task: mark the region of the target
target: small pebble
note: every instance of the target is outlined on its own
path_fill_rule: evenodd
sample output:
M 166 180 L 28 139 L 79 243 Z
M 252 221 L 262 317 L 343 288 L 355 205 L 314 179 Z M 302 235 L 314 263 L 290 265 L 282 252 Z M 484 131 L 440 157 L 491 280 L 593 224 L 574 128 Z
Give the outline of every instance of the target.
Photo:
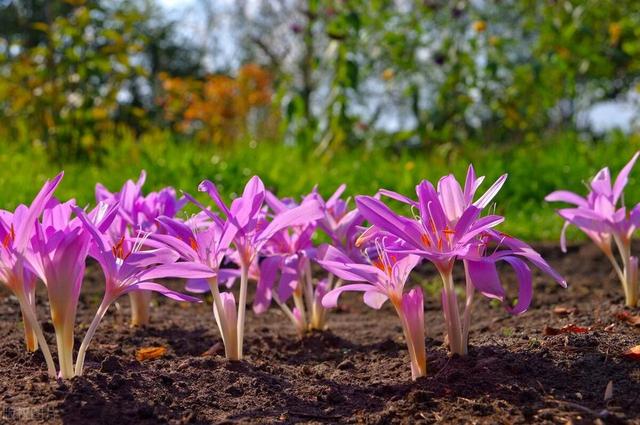
M 338 364 L 337 368 L 341 370 L 346 370 L 353 369 L 354 367 L 354 363 L 350 360 L 347 359 Z

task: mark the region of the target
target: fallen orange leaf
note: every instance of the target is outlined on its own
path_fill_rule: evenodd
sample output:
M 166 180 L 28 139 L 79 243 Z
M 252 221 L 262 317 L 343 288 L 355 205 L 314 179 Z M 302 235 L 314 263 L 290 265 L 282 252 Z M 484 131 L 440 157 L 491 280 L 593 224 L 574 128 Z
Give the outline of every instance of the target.
M 634 326 L 640 326 L 640 315 L 632 315 L 628 312 L 624 311 L 622 311 L 615 314 L 615 317 L 619 320 L 626 322 Z
M 148 360 L 156 359 L 164 356 L 167 350 L 165 347 L 144 347 L 146 348 L 141 348 L 137 350 L 135 356 L 137 360 L 141 362 Z
M 558 315 L 567 315 L 572 314 L 577 312 L 577 308 L 575 307 L 570 307 L 558 306 L 554 308 L 553 312 Z
M 640 360 L 640 345 L 636 345 L 623 353 L 623 356 L 633 360 Z
M 587 333 L 591 331 L 591 327 L 583 327 L 572 324 L 570 324 L 560 328 L 554 328 L 546 325 L 542 333 L 547 336 L 551 336 L 570 333 L 579 334 L 583 333 Z

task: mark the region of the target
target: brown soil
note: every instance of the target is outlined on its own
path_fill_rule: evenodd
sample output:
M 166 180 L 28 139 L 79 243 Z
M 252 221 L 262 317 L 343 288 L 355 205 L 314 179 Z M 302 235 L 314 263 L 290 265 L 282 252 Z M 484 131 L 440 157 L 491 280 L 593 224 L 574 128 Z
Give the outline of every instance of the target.
M 622 291 L 609 266 L 596 249 L 586 244 L 563 255 L 554 247 L 542 247 L 544 254 L 570 281 L 567 291 L 537 273 L 534 303 L 526 314 L 513 318 L 484 298 L 476 301 L 469 356 L 449 358 L 443 343 L 443 323 L 437 295 L 427 295 L 426 312 L 429 377 L 411 382 L 409 362 L 398 320 L 389 306 L 378 312 L 367 308 L 356 294 L 343 297 L 341 309 L 330 314 L 330 331 L 313 334 L 300 341 L 282 314 L 273 308 L 264 316 L 247 315 L 246 361 L 231 364 L 219 354 L 202 356 L 219 338 L 209 302 L 199 305 L 180 304 L 157 298 L 151 327 L 131 330 L 128 325 L 128 299 L 122 298 L 120 309 L 112 308 L 100 327 L 86 359 L 85 376 L 62 383 L 48 380 L 42 355 L 24 352 L 17 303 L 4 289 L 0 293 L 0 423 L 233 423 L 471 423 L 640 423 L 640 363 L 621 356 L 624 351 L 640 342 L 640 329 L 614 317 L 622 309 Z M 79 309 L 76 348 L 95 310 L 101 294 L 97 276 L 86 283 Z M 139 347 L 167 346 L 167 354 L 160 359 L 138 362 L 134 353 Z M 592 328 L 588 333 L 544 336 L 545 325 L 558 328 L 571 323 Z M 578 310 L 563 316 L 552 312 L 558 305 Z M 43 324 L 49 341 L 54 344 L 51 322 Z M 614 395 L 605 402 L 605 390 L 611 381 Z M 427 268 L 424 273 L 429 280 L 432 272 Z

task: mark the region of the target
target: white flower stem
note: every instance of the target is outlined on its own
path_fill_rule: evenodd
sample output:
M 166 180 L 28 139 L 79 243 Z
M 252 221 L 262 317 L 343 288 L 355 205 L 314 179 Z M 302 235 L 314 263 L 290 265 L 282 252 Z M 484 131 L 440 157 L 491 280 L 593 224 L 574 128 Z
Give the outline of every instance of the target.
M 468 347 L 469 330 L 470 326 L 472 309 L 475 290 L 468 273 L 468 265 L 466 260 L 464 262 L 466 289 L 465 293 L 466 297 L 465 307 L 463 315 L 463 321 L 462 342 L 465 347 Z
M 336 289 L 340 287 L 343 283 L 342 279 L 337 279 L 334 284 L 333 289 Z
M 24 309 L 27 308 L 32 310 L 35 317 L 35 306 L 27 302 L 27 305 L 24 306 L 20 306 L 23 323 L 24 328 L 25 340 L 26 348 L 28 352 L 33 352 L 37 351 L 38 347 L 38 342 L 35 330 L 27 319 Z
M 638 304 L 638 270 L 634 268 L 631 256 L 631 244 L 629 239 L 623 240 L 618 236 L 614 236 L 614 239 L 618 248 L 623 265 L 622 270 L 622 283 L 625 295 L 625 305 L 629 307 L 636 307 Z
M 295 307 L 298 309 L 300 316 L 300 322 L 304 329 L 308 328 L 307 327 L 307 318 L 305 304 L 302 293 L 301 286 L 302 282 L 300 280 L 297 286 L 293 293 L 293 299 Z
M 244 330 L 245 320 L 246 304 L 247 294 L 248 276 L 249 264 L 242 263 L 240 267 L 241 271 L 241 279 L 238 310 L 237 332 L 237 348 L 238 360 L 243 360 L 243 348 Z
M 312 315 L 310 327 L 315 330 L 326 330 L 327 326 L 326 322 L 327 310 L 322 304 L 322 298 L 317 298 L 314 293 L 313 300 L 312 309 Z M 327 276 L 327 281 L 326 292 L 331 291 L 334 287 L 334 283 L 336 288 L 340 286 L 341 280 L 339 279 L 335 280 L 335 276 L 331 272 Z
M 283 312 L 291 321 L 300 336 L 304 335 L 304 324 L 301 324 L 295 316 L 287 304 L 282 302 L 279 298 L 276 293 L 273 293 L 272 298 L 276 302 Z
M 622 270 L 614 256 L 611 252 L 606 252 L 608 253 L 605 253 L 607 257 L 610 261 L 620 281 L 623 285 L 624 287 L 625 278 L 623 270 Z
M 321 331 L 327 329 L 326 320 L 326 309 L 322 305 L 320 299 L 314 299 L 312 306 L 312 314 L 310 326 L 312 330 L 319 330 Z
M 304 276 L 304 280 L 305 284 L 304 289 L 304 294 L 308 305 L 312 305 L 313 293 L 313 286 L 311 268 L 310 263 L 308 260 L 305 265 Z
M 56 370 L 54 361 L 40 325 L 35 315 L 35 311 L 25 306 L 27 301 L 22 294 L 17 294 L 25 320 L 34 331 L 39 345 L 45 359 L 47 366 L 49 377 L 56 378 Z
M 74 335 L 74 322 L 73 324 L 74 315 L 66 314 L 59 316 L 53 310 L 52 312 L 53 322 L 54 326 L 58 351 L 58 357 L 60 372 L 60 376 L 64 379 L 69 379 L 74 376 L 73 357 Z
M 305 291 L 307 307 L 311 317 L 310 318 L 309 328 L 313 330 L 325 330 L 326 326 L 325 322 L 326 310 L 321 304 L 321 300 L 316 298 L 314 289 L 312 272 L 310 262 L 307 262 L 305 269 L 305 276 L 306 280 Z M 330 291 L 333 281 L 333 274 L 329 274 L 327 287 Z
M 224 309 L 221 298 L 218 285 L 217 278 L 211 278 L 208 282 L 213 298 L 215 307 L 218 313 L 217 318 L 219 322 L 218 326 L 222 337 L 225 350 L 225 357 L 230 360 L 239 360 L 238 351 L 237 352 L 238 346 L 236 338 L 234 335 L 237 335 L 234 328 L 232 331 L 231 327 L 235 327 L 236 324 L 230 323 L 226 320 L 226 314 L 224 314 Z
M 96 330 L 111 304 L 111 301 L 107 301 L 105 297 L 101 303 L 87 331 L 79 349 L 75 367 L 75 376 L 81 376 L 83 372 L 84 362 L 87 349 L 95 334 Z
M 129 296 L 131 305 L 131 327 L 140 326 L 147 326 L 150 322 L 150 311 L 151 291 L 143 290 L 129 292 Z
M 440 271 L 444 286 L 443 293 L 443 308 L 447 330 L 447 334 L 451 353 L 462 355 L 467 355 L 467 345 L 463 342 L 463 337 L 457 297 L 454 286 L 452 270 Z

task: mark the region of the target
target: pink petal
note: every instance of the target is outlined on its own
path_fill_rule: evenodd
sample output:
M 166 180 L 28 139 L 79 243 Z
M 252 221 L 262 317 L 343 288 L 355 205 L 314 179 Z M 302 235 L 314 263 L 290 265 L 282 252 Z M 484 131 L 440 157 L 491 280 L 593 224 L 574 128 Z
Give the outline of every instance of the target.
M 349 285 L 344 285 L 330 291 L 322 298 L 322 305 L 326 308 L 333 308 L 337 306 L 337 302 L 340 295 L 344 292 L 350 291 L 363 292 L 367 292 L 378 289 L 374 286 L 369 284 L 347 284 Z
M 380 292 L 376 289 L 377 290 L 370 290 L 365 292 L 363 296 L 363 300 L 365 304 L 372 308 L 376 309 L 380 309 L 384 303 L 388 300 L 388 296 Z
M 131 288 L 135 288 L 135 290 L 146 290 L 156 292 L 166 297 L 177 301 L 192 302 L 199 303 L 203 301 L 198 298 L 186 295 L 176 291 L 171 290 L 160 284 L 152 282 L 141 282 L 131 286 Z

